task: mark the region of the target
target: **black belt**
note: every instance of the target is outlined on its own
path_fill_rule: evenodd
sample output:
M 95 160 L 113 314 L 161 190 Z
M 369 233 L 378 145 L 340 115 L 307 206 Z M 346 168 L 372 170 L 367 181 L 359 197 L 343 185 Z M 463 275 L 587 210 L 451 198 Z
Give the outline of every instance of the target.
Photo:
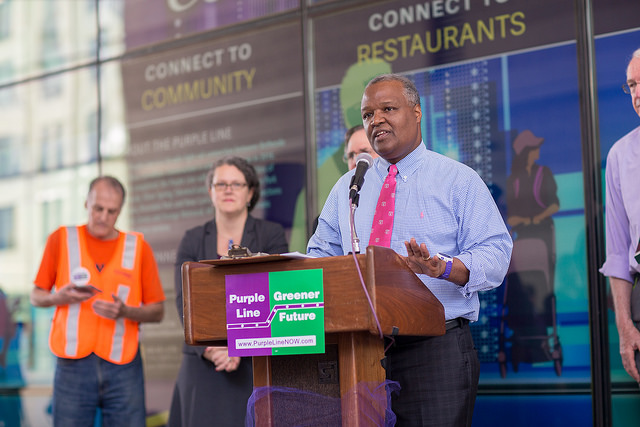
M 395 345 L 401 346 L 408 345 L 418 342 L 425 341 L 434 337 L 426 336 L 407 336 L 403 335 L 401 336 L 394 337 Z M 447 333 L 450 330 L 455 328 L 462 327 L 470 322 L 468 319 L 459 317 L 459 318 L 452 319 L 445 322 L 445 329 Z
M 445 327 L 446 331 L 459 327 L 461 327 L 468 324 L 469 320 L 465 318 L 457 317 L 459 318 L 452 319 L 445 322 Z

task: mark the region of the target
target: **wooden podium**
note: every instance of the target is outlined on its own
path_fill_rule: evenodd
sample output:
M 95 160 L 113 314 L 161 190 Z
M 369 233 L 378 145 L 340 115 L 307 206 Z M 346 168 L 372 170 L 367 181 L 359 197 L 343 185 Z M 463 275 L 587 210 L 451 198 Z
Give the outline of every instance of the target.
M 371 301 L 370 305 L 361 284 L 352 255 L 334 257 L 293 259 L 278 255 L 209 262 L 186 262 L 182 267 L 185 341 L 192 345 L 227 345 L 225 275 L 315 269 L 323 269 L 325 332 L 325 355 L 269 356 L 253 357 L 253 371 L 254 387 L 271 386 L 283 386 L 301 389 L 332 397 L 342 397 L 342 414 L 343 426 L 364 426 L 367 422 L 359 417 L 358 399 L 347 396 L 361 381 L 379 384 L 385 381 L 385 373 L 380 362 L 384 355 L 383 341 L 380 337 L 371 305 L 374 309 L 384 335 L 402 335 L 435 336 L 445 334 L 444 307 L 392 249 L 369 245 L 365 254 L 356 255 Z M 272 425 L 268 404 L 256 422 L 260 425 Z

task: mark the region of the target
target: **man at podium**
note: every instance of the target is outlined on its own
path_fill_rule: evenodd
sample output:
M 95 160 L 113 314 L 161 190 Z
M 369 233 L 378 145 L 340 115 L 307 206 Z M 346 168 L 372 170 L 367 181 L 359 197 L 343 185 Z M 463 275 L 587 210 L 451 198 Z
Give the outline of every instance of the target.
M 348 254 L 355 248 L 350 222 L 352 202 L 358 206 L 353 218 L 355 234 L 364 247 L 371 245 L 387 246 L 403 256 L 408 265 L 445 307 L 446 334 L 434 337 L 398 336 L 387 351 L 383 362 L 387 379 L 399 382 L 401 389 L 392 399 L 392 409 L 397 417 L 397 425 L 470 426 L 479 378 L 479 361 L 468 324 L 478 319 L 479 309 L 478 292 L 493 289 L 502 283 L 510 261 L 512 242 L 503 220 L 487 187 L 475 171 L 461 163 L 428 150 L 422 141 L 420 122 L 422 117 L 419 93 L 411 80 L 397 74 L 386 74 L 372 79 L 365 89 L 361 104 L 362 120 L 371 146 L 380 157 L 375 159 L 359 194 L 354 197 L 352 178 L 357 169 L 342 176 L 333 188 L 321 212 L 317 229 L 309 241 L 307 251 L 312 256 L 336 256 Z

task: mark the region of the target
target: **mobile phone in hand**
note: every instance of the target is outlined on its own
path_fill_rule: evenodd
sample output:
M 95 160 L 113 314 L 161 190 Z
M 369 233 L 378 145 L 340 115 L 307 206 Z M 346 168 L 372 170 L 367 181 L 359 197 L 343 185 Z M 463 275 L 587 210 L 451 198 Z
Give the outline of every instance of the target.
M 88 284 L 86 285 L 75 285 L 74 288 L 77 291 L 85 293 L 89 293 L 93 295 L 102 292 L 101 290 L 92 285 Z

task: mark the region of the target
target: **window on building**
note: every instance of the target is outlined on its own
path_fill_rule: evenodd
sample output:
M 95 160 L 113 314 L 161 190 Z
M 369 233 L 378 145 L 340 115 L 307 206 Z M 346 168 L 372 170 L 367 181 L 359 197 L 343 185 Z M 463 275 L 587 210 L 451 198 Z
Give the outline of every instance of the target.
M 15 244 L 14 209 L 13 207 L 0 207 L 0 250 L 12 248 Z
M 11 25 L 10 24 L 10 12 L 12 0 L 6 0 L 0 2 L 0 40 L 8 38 L 10 34 Z
M 43 243 L 45 243 L 49 235 L 58 227 L 63 223 L 62 218 L 62 209 L 63 207 L 62 200 L 57 199 L 55 200 L 47 200 L 42 203 L 42 231 Z
M 45 14 L 48 18 L 43 24 L 41 31 L 41 36 L 42 40 L 41 47 L 41 65 L 44 70 L 50 70 L 55 68 L 61 64 L 60 39 L 57 26 L 59 22 L 57 10 L 58 5 L 52 1 L 48 1 L 44 3 L 45 10 L 46 10 Z
M 9 137 L 4 137 L 0 136 L 0 177 L 7 177 L 19 173 L 19 162 L 18 164 L 19 157 L 13 140 Z
M 1 62 L 0 63 L 0 84 L 8 83 L 14 80 L 15 78 L 13 71 L 13 65 L 11 60 L 6 60 Z M 13 87 L 7 87 L 0 90 L 0 106 L 6 106 L 10 104 L 14 97 L 14 91 Z

